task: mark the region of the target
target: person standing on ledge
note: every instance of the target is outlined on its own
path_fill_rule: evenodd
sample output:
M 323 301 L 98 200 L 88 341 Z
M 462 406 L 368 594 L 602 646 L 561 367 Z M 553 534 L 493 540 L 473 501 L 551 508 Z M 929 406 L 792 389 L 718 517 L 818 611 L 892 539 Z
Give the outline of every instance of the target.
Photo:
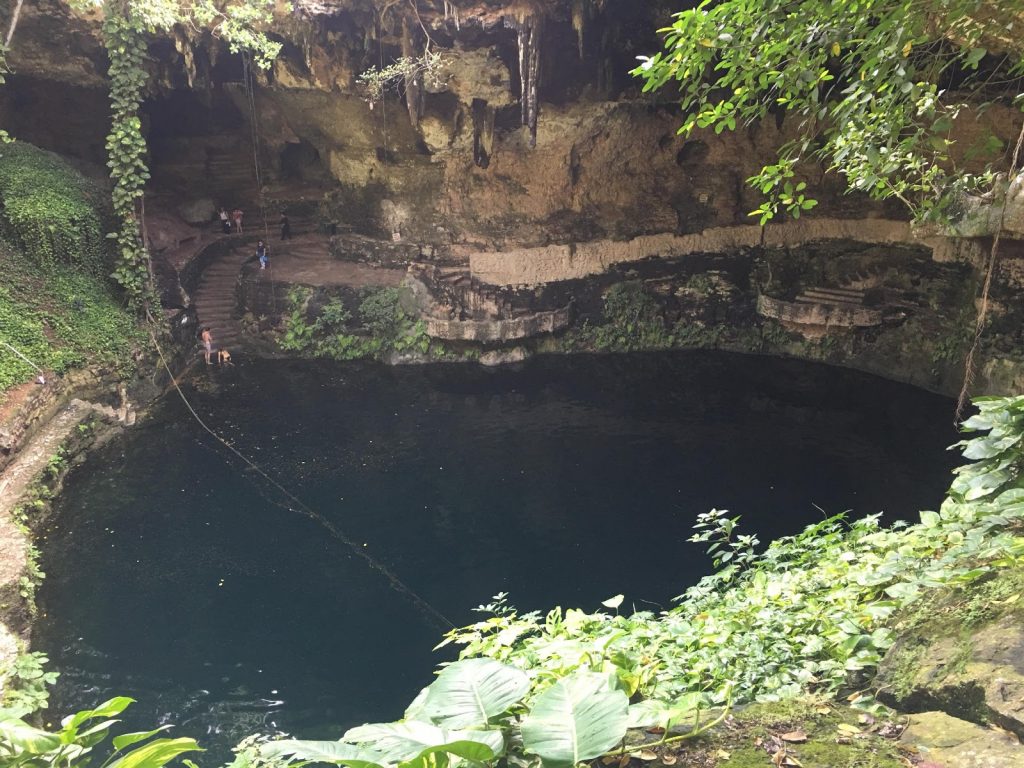
M 282 212 L 280 221 L 281 241 L 291 239 L 291 231 L 290 222 L 286 213 Z
M 219 214 L 219 218 L 221 222 L 222 230 L 223 234 L 231 234 L 231 222 L 228 213 L 224 207 L 221 207 Z
M 204 354 L 206 365 L 211 365 L 211 359 L 213 338 L 209 327 L 204 327 L 201 334 L 201 339 L 204 346 Z
M 256 247 L 256 256 L 259 262 L 261 270 L 265 270 L 267 266 L 268 262 L 267 248 L 263 241 L 259 240 Z
M 240 208 L 236 208 L 232 213 L 232 216 L 235 228 L 237 234 L 242 234 L 243 232 L 242 224 L 243 220 L 243 212 Z

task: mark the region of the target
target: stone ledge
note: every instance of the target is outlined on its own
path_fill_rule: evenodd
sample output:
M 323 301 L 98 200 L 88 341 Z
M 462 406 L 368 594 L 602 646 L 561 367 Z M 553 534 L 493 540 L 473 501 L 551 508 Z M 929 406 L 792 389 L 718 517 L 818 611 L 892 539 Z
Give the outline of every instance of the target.
M 571 319 L 571 306 L 559 309 L 536 313 L 514 319 L 468 320 L 426 318 L 426 333 L 433 338 L 453 341 L 502 342 L 523 339 L 545 333 L 552 333 L 567 327 Z
M 798 220 L 764 227 L 755 225 L 709 228 L 699 233 L 686 235 L 663 234 L 638 237 L 627 241 L 604 240 L 495 252 L 478 252 L 469 255 L 470 272 L 473 278 L 483 283 L 496 286 L 531 285 L 577 279 L 603 273 L 616 264 L 634 262 L 654 257 L 666 259 L 697 253 L 718 253 L 742 248 L 765 247 L 773 248 L 792 247 L 811 242 L 829 240 L 848 240 L 869 244 L 910 244 L 928 247 L 932 245 L 914 237 L 909 222 L 883 219 L 823 219 Z
M 882 324 L 883 316 L 881 311 L 858 306 L 845 307 L 841 306 L 815 303 L 804 303 L 790 302 L 761 295 L 758 299 L 756 312 L 763 317 L 776 320 L 783 323 L 789 323 L 803 326 L 842 327 L 848 328 L 877 326 Z

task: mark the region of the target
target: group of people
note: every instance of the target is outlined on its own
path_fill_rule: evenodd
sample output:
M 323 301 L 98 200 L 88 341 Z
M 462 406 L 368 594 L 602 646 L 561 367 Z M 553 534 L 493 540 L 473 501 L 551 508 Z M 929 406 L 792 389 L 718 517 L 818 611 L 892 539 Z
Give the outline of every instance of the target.
M 225 234 L 243 234 L 243 220 L 244 212 L 238 208 L 229 213 L 223 206 L 218 213 L 224 235 Z
M 244 213 L 241 209 L 237 208 L 229 213 L 226 208 L 221 207 L 218 214 L 222 229 L 223 234 L 243 234 L 243 221 Z M 291 226 L 289 218 L 286 213 L 282 212 L 280 216 L 279 224 L 280 230 L 280 240 L 286 240 L 291 239 Z
M 206 365 L 212 365 L 214 355 L 218 365 L 233 365 L 230 352 L 223 348 L 214 352 L 213 345 L 213 335 L 209 326 L 202 328 L 200 338 L 203 345 Z M 243 213 L 242 209 L 235 209 L 229 214 L 225 207 L 220 207 L 219 216 L 224 234 L 243 234 Z M 258 240 L 255 251 L 255 257 L 259 264 L 261 270 L 266 270 L 269 264 L 269 256 L 267 246 L 263 240 Z M 279 224 L 280 228 L 281 240 L 291 239 L 291 227 L 288 215 L 282 212 Z
M 221 348 L 214 353 L 213 346 L 213 336 L 210 327 L 208 326 L 202 328 L 200 337 L 203 344 L 205 361 L 208 366 L 212 364 L 212 358 L 215 354 L 218 365 L 227 366 L 233 365 L 230 352 L 225 348 Z

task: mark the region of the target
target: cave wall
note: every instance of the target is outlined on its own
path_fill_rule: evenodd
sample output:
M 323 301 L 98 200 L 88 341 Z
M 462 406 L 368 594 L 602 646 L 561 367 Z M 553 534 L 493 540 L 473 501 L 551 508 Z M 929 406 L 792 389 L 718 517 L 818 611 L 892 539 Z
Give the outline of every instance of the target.
M 554 293 L 576 290 L 590 296 L 603 278 L 580 284 L 573 276 L 598 272 L 622 278 L 633 266 L 618 267 L 614 253 L 634 247 L 630 243 L 721 236 L 719 246 L 698 248 L 722 254 L 752 246 L 750 212 L 761 202 L 745 183 L 792 133 L 782 118 L 719 135 L 701 130 L 685 140 L 676 133 L 682 118 L 669 92 L 645 96 L 628 72 L 637 56 L 658 49 L 656 29 L 668 23 L 677 2 L 618 0 L 420 0 L 417 19 L 400 3 L 382 17 L 372 0 L 299 0 L 275 27 L 284 51 L 271 70 L 248 79 L 244 61 L 208 36 L 177 29 L 172 38 L 151 41 L 151 78 L 143 113 L 151 150 L 151 208 L 210 210 L 213 204 L 253 210 L 260 198 L 255 159 L 268 203 L 326 229 L 423 244 L 447 262 L 475 268 L 478 277 L 510 285 L 555 283 Z M 0 129 L 100 168 L 108 113 L 104 56 L 98 42 L 96 19 L 75 15 L 59 0 L 26 4 L 9 57 L 14 74 L 0 91 Z M 872 232 L 901 225 L 906 216 L 899 206 L 844 192 L 843 180 L 810 163 L 799 170 L 820 202 L 812 218 L 834 230 L 824 238 L 873 241 Z M 1021 240 L 1010 240 L 995 280 L 992 304 L 993 334 L 985 376 L 1004 390 L 1021 386 Z M 425 49 L 428 33 L 443 62 L 435 74 L 370 102 L 358 76 L 373 67 Z M 977 275 L 992 228 L 990 201 L 971 206 L 961 236 L 972 238 L 970 248 L 939 242 L 930 258 L 952 259 Z M 1007 140 L 1016 134 L 1013 114 L 995 108 L 980 118 L 965 113 L 957 123 L 958 146 L 964 153 L 989 130 Z M 950 334 L 975 307 L 960 295 L 932 308 L 952 319 L 938 333 Z M 873 345 L 880 355 L 915 357 L 912 334 L 895 346 Z M 558 268 L 546 269 L 543 254 L 564 249 Z M 895 369 L 859 353 L 863 367 Z M 674 256 L 657 248 L 633 258 Z M 596 254 L 596 268 L 580 261 L 587 252 Z M 1008 192 L 1024 199 L 1020 184 Z M 748 291 L 743 311 L 753 311 Z

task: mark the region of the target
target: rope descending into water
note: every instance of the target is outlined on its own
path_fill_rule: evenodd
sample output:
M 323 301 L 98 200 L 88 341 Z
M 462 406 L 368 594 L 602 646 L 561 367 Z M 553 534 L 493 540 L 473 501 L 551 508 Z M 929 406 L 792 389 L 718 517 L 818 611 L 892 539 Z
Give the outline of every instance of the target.
M 344 544 L 373 570 L 383 576 L 393 590 L 405 596 L 439 629 L 443 631 L 456 627 L 448 618 L 408 586 L 392 571 L 344 533 L 338 526 L 306 504 L 206 424 L 184 394 L 170 368 L 154 332 L 150 329 L 150 336 L 161 362 L 181 400 L 198 424 L 220 444 L 260 476 L 290 502 L 286 509 L 299 512 L 321 525 L 336 539 Z
M 244 88 L 250 113 L 251 138 L 253 159 L 261 217 L 264 231 L 264 245 L 268 252 L 270 238 L 261 168 L 259 157 L 259 136 L 257 110 L 254 92 L 254 80 L 250 55 L 247 51 L 242 51 Z M 273 310 L 277 314 L 276 295 L 273 274 L 273 259 L 269 259 L 268 264 L 269 279 L 271 286 L 271 295 Z

